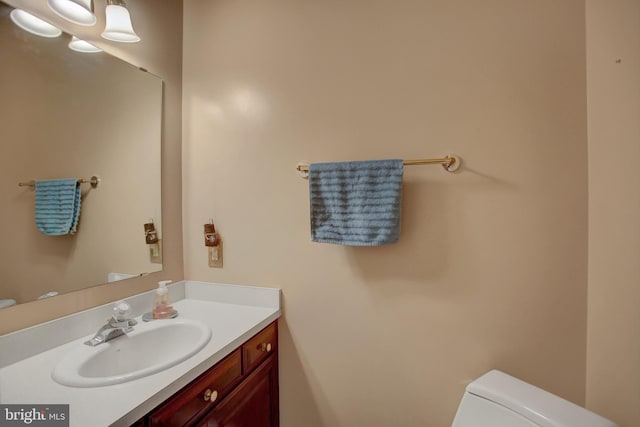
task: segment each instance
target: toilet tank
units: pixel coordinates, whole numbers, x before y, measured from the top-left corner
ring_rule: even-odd
[[[451,427],[617,427],[614,423],[581,407],[543,390],[497,370],[492,370],[468,385],[464,394],[453,423]]]

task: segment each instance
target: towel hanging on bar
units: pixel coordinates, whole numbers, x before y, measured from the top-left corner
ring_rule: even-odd
[[[66,179],[44,180],[35,182],[35,218],[38,229],[45,235],[58,235],[75,234],[79,220],[81,204],[81,193],[80,186],[77,179],[73,178]]]
[[[403,170],[403,161],[399,159],[330,163],[316,163],[309,165],[309,182],[311,225],[311,237],[314,242],[329,243],[356,246],[374,246],[394,243],[399,241],[401,212],[401,193]]]

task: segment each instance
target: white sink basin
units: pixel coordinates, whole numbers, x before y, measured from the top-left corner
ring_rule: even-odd
[[[175,365],[189,358],[202,349],[211,339],[211,331],[203,322],[178,318],[158,320],[147,323],[140,322],[134,327],[134,331],[94,347],[81,344],[62,359],[53,370],[52,377],[55,381],[63,385],[75,387],[98,387],[122,383],[150,375]]]

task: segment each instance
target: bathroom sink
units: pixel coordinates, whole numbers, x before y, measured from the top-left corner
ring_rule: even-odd
[[[75,387],[98,387],[126,382],[150,375],[171,367],[189,358],[202,349],[210,340],[211,332],[208,326],[199,321],[178,318],[158,320],[147,323],[138,323],[132,332],[94,347],[80,344],[70,352],[57,364],[52,373],[52,378],[60,384]]]

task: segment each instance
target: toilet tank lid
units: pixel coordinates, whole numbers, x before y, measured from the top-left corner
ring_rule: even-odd
[[[467,387],[467,392],[484,398],[518,413],[526,418],[543,427],[617,427],[614,423],[602,417],[568,401],[532,385],[497,370],[492,370],[471,383]]]

